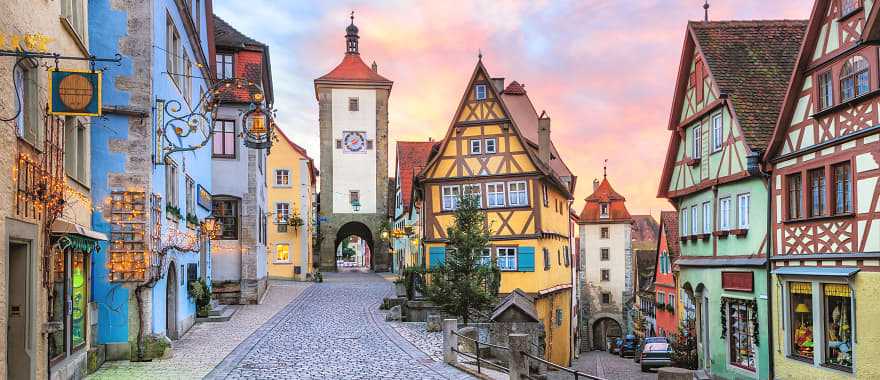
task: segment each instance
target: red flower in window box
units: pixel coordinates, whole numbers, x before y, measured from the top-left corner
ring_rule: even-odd
[[[719,230],[713,232],[713,235],[719,238],[723,239],[727,237],[729,235],[730,231],[726,230]]]

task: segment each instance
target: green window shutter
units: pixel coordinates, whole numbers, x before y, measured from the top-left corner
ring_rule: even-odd
[[[518,267],[517,270],[521,272],[534,272],[535,268],[534,247],[518,247],[517,256],[517,263]]]
[[[445,251],[446,251],[445,247],[431,247],[429,251],[429,267],[432,268],[439,266],[445,263]]]

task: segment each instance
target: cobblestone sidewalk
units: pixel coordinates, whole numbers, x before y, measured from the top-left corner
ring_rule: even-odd
[[[581,354],[572,367],[577,370],[588,374],[611,380],[623,379],[630,380],[656,380],[657,376],[656,372],[641,372],[641,366],[630,358],[625,358],[602,351],[589,351]],[[554,380],[573,379],[572,375],[562,371],[552,371],[548,373],[548,379]]]
[[[311,283],[281,281],[270,281],[268,294],[263,304],[237,306],[239,309],[229,321],[221,323],[200,323],[195,325],[179,340],[172,342],[173,358],[149,362],[131,362],[125,361],[107,362],[88,379],[200,379],[206,375],[243,341],[262,325],[300,295]]]

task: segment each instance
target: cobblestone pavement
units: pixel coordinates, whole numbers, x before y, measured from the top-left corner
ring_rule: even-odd
[[[573,368],[579,371],[606,379],[611,380],[654,380],[658,378],[656,372],[642,372],[639,364],[634,362],[631,358],[624,358],[602,351],[589,351],[591,352],[581,353],[579,357],[575,362]],[[573,376],[561,371],[554,371],[549,374],[548,378],[552,380],[573,379]]]
[[[442,348],[443,336],[442,332],[428,332],[426,328],[426,323],[422,322],[388,322],[394,330],[409,342],[421,351],[428,355],[432,359],[438,362],[442,362]]]
[[[455,369],[435,361],[404,338],[385,322],[378,308],[382,298],[392,294],[392,284],[378,275],[366,273],[326,273],[324,283],[313,285],[240,345],[205,378],[212,379],[461,379],[470,377]]]
[[[206,375],[244,340],[274,315],[302,293],[311,283],[280,281],[270,281],[268,294],[261,305],[242,305],[229,321],[220,323],[197,323],[179,340],[172,342],[173,358],[147,362],[134,362],[123,361],[107,362],[88,379],[199,379]]]

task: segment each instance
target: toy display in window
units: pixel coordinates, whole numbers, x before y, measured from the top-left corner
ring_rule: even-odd
[[[808,283],[800,283],[790,282],[791,300],[791,320],[793,325],[791,343],[792,341],[792,355],[802,357],[808,359],[812,359],[814,350],[812,306],[812,284]]]
[[[752,325],[749,319],[749,311],[747,305],[739,302],[732,302],[729,308],[729,321],[731,364],[751,370],[755,369],[755,361],[753,344]]]
[[[852,332],[850,324],[851,299],[849,286],[842,284],[825,284],[824,288],[826,308],[825,317],[826,345],[826,364],[847,367],[852,367]]]

